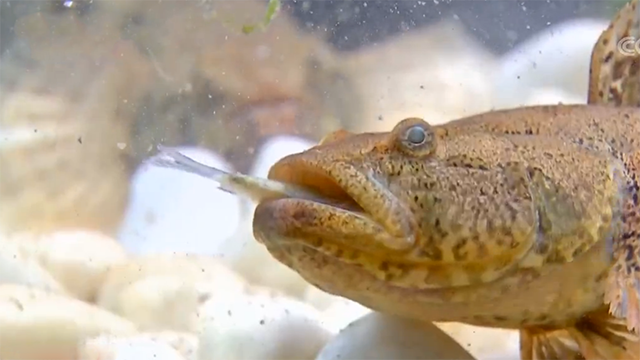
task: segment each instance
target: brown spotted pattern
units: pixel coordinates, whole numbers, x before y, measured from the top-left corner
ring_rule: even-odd
[[[637,280],[639,218],[637,211],[637,155],[640,151],[640,91],[639,54],[624,57],[609,53],[621,37],[638,35],[638,0],[633,1],[622,9],[594,47],[588,105],[536,106],[489,112],[433,127],[418,119],[405,119],[389,133],[352,134],[344,132],[327,136],[321,144],[305,152],[281,159],[271,170],[269,178],[313,188],[326,196],[325,203],[292,198],[263,202],[255,209],[254,233],[273,256],[325,291],[352,299],[375,310],[430,321],[459,321],[480,325],[522,329],[521,351],[523,359],[623,359],[638,358],[639,343],[635,317],[639,312]]]

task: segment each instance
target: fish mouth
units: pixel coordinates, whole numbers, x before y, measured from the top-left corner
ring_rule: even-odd
[[[296,198],[292,197],[272,201],[271,205],[263,204],[262,210],[268,206],[272,214],[267,215],[284,228],[296,228],[285,237],[319,237],[330,242],[339,241],[348,246],[353,246],[374,251],[406,251],[415,245],[418,234],[418,228],[411,210],[388,189],[387,184],[379,179],[371,169],[362,169],[350,163],[325,157],[321,150],[313,149],[303,153],[289,156],[281,160],[271,168],[267,178],[297,186],[309,192],[313,196]],[[283,229],[279,234],[286,234]]]
[[[271,168],[268,177],[269,179],[293,185],[301,188],[314,195],[304,200],[308,201],[315,202],[338,209],[363,216],[367,216],[369,213],[348,191],[338,178],[336,178],[336,173],[321,165],[301,160],[296,160],[290,157],[286,157]]]

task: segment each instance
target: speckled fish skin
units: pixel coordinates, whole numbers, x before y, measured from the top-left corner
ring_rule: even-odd
[[[49,11],[51,3],[39,2],[40,11],[17,21],[15,42],[3,56],[0,68],[0,172],[0,231],[12,233],[27,231],[43,233],[72,228],[91,229],[115,236],[128,204],[131,177],[137,166],[155,151],[155,145],[198,145],[221,154],[240,172],[249,168],[254,148],[271,135],[295,134],[318,140],[327,132],[338,128],[343,120],[359,118],[359,100],[336,56],[319,37],[299,31],[286,13],[280,13],[265,31],[241,34],[242,25],[263,18],[267,5],[261,1],[92,1],[92,10],[79,13],[73,9]]]
[[[261,202],[254,213],[254,235],[275,258],[301,274],[309,282],[330,293],[349,298],[375,310],[427,321],[456,321],[484,326],[520,329],[522,359],[640,359],[640,223],[638,199],[640,168],[640,53],[623,55],[616,46],[623,37],[640,38],[640,10],[636,0],[623,7],[593,48],[588,105],[533,106],[485,113],[433,127],[417,117],[403,120],[389,133],[352,134],[344,131],[331,134],[318,146],[282,159],[271,168],[268,178],[313,188],[332,198],[351,199],[357,206],[337,207],[302,199],[280,199]]]

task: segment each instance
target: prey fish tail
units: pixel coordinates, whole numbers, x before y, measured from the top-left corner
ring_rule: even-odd
[[[154,166],[182,171],[203,177],[217,182],[220,190],[236,195],[246,197],[256,203],[266,200],[282,198],[298,198],[314,200],[319,200],[323,197],[308,190],[294,185],[239,173],[231,173],[199,162],[183,154],[175,148],[158,145],[158,153],[144,162]]]

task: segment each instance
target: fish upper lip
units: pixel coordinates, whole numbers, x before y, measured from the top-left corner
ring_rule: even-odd
[[[335,207],[352,212],[364,214],[368,214],[368,211],[355,201],[339,183],[336,179],[322,162],[313,161],[297,158],[295,154],[284,158],[272,166],[268,176],[269,179],[295,185],[314,192],[321,196],[322,198],[307,200],[321,202],[327,205]]]

